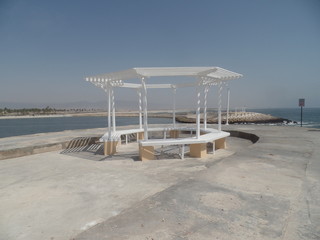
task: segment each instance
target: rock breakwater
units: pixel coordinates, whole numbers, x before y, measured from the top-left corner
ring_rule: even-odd
[[[230,124],[249,123],[259,124],[278,123],[296,123],[293,121],[288,119],[272,116],[272,115],[253,112],[230,112],[229,114],[228,121]],[[194,114],[187,114],[183,115],[180,115],[176,117],[176,121],[178,122],[185,123],[195,123],[196,121],[196,115]],[[218,114],[216,113],[209,113],[207,117],[207,123],[211,124],[215,124],[218,123]],[[226,112],[223,112],[221,117],[222,121],[222,123],[226,123],[227,116]],[[201,122],[203,122],[203,114],[201,114]]]

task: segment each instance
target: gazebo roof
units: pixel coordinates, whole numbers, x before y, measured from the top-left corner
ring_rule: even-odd
[[[135,79],[155,77],[162,77],[185,76],[199,78],[210,82],[213,81],[221,81],[230,80],[242,77],[242,75],[219,67],[157,67],[155,68],[134,68],[122,71],[87,77],[86,80],[94,83],[98,83],[117,82],[131,79]],[[123,82],[117,86],[130,87],[126,85],[128,84],[123,85]],[[131,85],[132,89],[133,88],[138,86]]]

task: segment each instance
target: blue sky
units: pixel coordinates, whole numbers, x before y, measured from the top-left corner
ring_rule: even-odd
[[[11,102],[48,105],[55,103],[61,104],[72,102],[96,102],[107,101],[103,91],[84,81],[84,77],[136,67],[212,66],[218,66],[243,74],[243,78],[230,82],[232,107],[266,108],[271,107],[297,107],[299,98],[306,98],[306,107],[320,107],[320,0],[314,0],[196,0],[121,0],[89,1],[75,0],[63,1],[27,0],[0,0],[0,106]],[[149,103],[151,107],[161,104],[165,107],[171,104],[171,93],[164,91],[150,93]],[[182,108],[194,105],[195,93],[193,89],[181,91],[176,105]],[[116,90],[116,100],[122,103],[136,101],[136,94],[132,91]],[[209,98],[211,108],[216,106],[217,90],[213,88]]]

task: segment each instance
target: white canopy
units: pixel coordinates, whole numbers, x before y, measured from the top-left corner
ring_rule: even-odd
[[[127,83],[122,82],[130,79],[146,79],[152,77],[166,77],[181,76],[194,77],[199,80],[202,80],[202,84],[205,85],[210,83],[219,82],[223,81],[230,80],[242,77],[242,75],[219,67],[159,67],[155,68],[134,68],[122,71],[87,77],[86,80],[91,82],[100,84],[109,83],[113,86],[116,87],[141,88],[141,84]],[[197,84],[195,81],[194,84],[186,83],[188,84],[150,84],[145,87],[149,88],[165,88],[193,86]]]

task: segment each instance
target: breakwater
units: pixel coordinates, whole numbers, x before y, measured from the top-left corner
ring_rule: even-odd
[[[295,123],[297,122],[291,120],[279,117],[272,116],[272,115],[253,112],[230,112],[228,118],[228,123],[232,124],[251,123],[258,124],[279,123]],[[176,121],[178,122],[185,123],[195,123],[196,121],[196,115],[194,114],[187,114],[183,115],[180,115],[176,117]],[[207,118],[207,123],[211,124],[215,124],[218,123],[218,114],[216,113],[208,113]],[[221,117],[222,123],[226,123],[227,119],[227,115],[224,111],[221,115]],[[201,114],[201,122],[203,122],[203,114]]]

